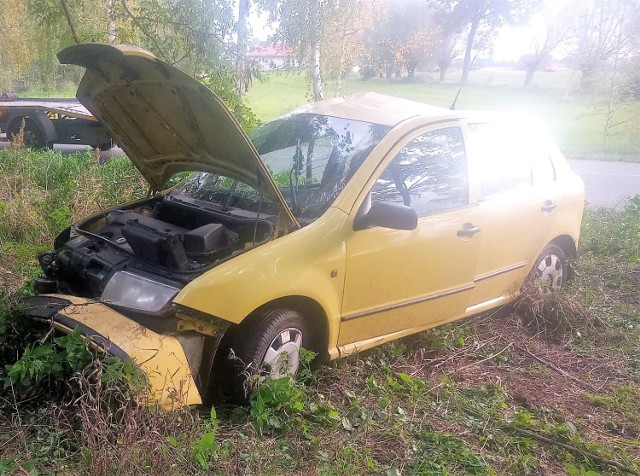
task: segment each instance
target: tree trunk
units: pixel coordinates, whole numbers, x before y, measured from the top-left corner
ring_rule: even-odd
[[[115,0],[106,0],[106,6],[109,18],[107,35],[108,39],[108,43],[113,45],[117,43],[116,33],[117,33],[116,15]]]
[[[580,88],[583,92],[589,90],[592,86],[593,78],[596,72],[596,67],[591,64],[583,64],[581,68],[582,75],[580,81]]]
[[[340,97],[342,90],[342,82],[343,78],[346,74],[345,61],[347,49],[347,24],[349,17],[345,15],[342,27],[342,39],[341,52],[340,56],[338,74],[336,82],[336,90],[335,97]]]
[[[323,99],[323,87],[321,75],[320,60],[319,27],[320,28],[318,14],[319,5],[318,0],[311,0],[310,3],[311,42],[310,49],[310,70],[313,93],[315,102]]]
[[[603,145],[603,149],[606,149],[610,133],[613,126],[611,123],[615,110],[614,109],[614,103],[616,88],[616,82],[618,69],[619,59],[623,46],[622,38],[623,32],[622,21],[618,27],[618,39],[617,43],[618,47],[615,53],[612,76],[610,82],[608,107],[607,108],[607,115],[604,130]],[[623,17],[625,12],[626,8],[623,11]]]
[[[241,96],[247,90],[246,69],[247,41],[248,34],[247,27],[247,20],[249,13],[249,0],[239,0],[238,5],[238,21],[236,27],[237,37],[235,70],[236,74],[236,92]]]
[[[479,26],[480,19],[479,15],[474,18],[468,35],[464,59],[463,64],[463,68],[461,80],[461,84],[466,84],[468,79],[469,72],[471,64],[471,57],[475,35]]]
[[[538,68],[538,64],[537,62],[533,62],[528,64],[527,63],[526,70],[524,84],[525,89],[526,88],[530,88],[531,87],[533,83],[533,79],[534,75]]]
[[[438,62],[439,74],[439,81],[441,82],[445,80],[446,76],[446,74],[450,65],[450,61],[440,61]]]
[[[76,44],[82,43],[81,42],[77,34],[67,5],[65,1],[66,0],[60,0],[66,20],[71,32],[73,38]]]

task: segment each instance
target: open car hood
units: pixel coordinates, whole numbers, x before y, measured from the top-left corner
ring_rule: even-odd
[[[290,220],[297,225],[296,220],[254,146],[231,113],[215,94],[196,80],[178,69],[158,59],[151,53],[138,47],[126,45],[111,45],[90,43],[72,46],[57,53],[60,63],[82,65],[86,70],[77,92],[77,98],[112,134],[116,142],[125,152],[154,190],[160,190],[171,176],[180,171],[209,171],[233,178],[248,184],[278,202]]]

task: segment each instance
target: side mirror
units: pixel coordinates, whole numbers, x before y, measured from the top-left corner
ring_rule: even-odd
[[[377,227],[402,230],[414,230],[417,226],[417,214],[413,208],[397,203],[380,201],[382,202],[372,202],[367,213],[361,209],[354,221],[354,231]]]

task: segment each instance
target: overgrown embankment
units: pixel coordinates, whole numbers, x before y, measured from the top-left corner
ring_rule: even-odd
[[[116,158],[101,166],[92,152],[65,155],[52,151],[32,151],[25,149],[14,149],[0,152],[0,286],[13,286],[30,273],[35,264],[35,256],[38,251],[50,248],[56,234],[77,220],[108,207],[144,195],[146,188],[145,183],[129,160],[123,157]]]
[[[257,474],[342,474],[437,475],[549,474],[553,475],[640,474],[640,238],[640,197],[628,203],[624,210],[587,210],[579,259],[574,264],[577,275],[565,292],[542,297],[527,293],[516,303],[495,313],[427,332],[324,366],[313,373],[305,370],[298,382],[286,379],[266,383],[253,396],[247,409],[219,404],[215,409],[190,409],[170,413],[145,407],[122,383],[131,380],[131,371],[112,361],[94,360],[76,335],[62,339],[23,320],[14,306],[15,297],[29,289],[21,284],[35,272],[34,252],[49,247],[55,234],[73,220],[110,205],[145,193],[145,185],[124,157],[101,167],[91,154],[64,156],[49,152],[0,151],[0,259],[3,301],[0,305],[0,474]]]

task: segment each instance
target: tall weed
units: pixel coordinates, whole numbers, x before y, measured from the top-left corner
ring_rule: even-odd
[[[52,151],[38,151],[17,148],[0,151],[0,285],[14,284],[30,274],[30,267],[34,267],[36,253],[51,246],[54,236],[75,221],[109,207],[144,196],[146,191],[146,184],[131,162],[125,157],[115,158],[103,165],[99,164],[95,156],[90,152],[65,155]]]
[[[110,206],[144,196],[145,183],[131,162],[125,157],[115,158],[101,166],[91,152],[65,155],[52,151],[33,151],[26,149],[0,151],[0,212],[3,216],[0,232],[0,241],[20,241],[27,244],[49,244],[46,240],[76,219]],[[25,235],[25,221],[35,230]]]

